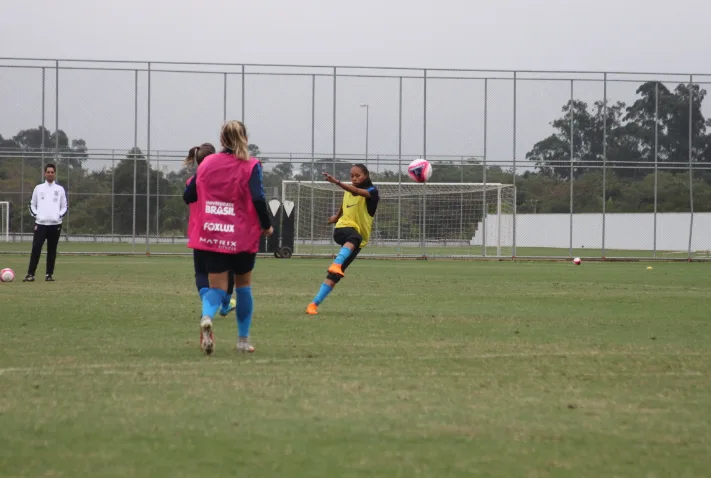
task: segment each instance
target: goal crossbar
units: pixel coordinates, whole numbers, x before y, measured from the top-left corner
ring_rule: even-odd
[[[495,183],[427,183],[403,182],[379,182],[377,181],[372,183],[378,188],[380,198],[386,198],[404,196],[413,196],[447,194],[453,194],[474,193],[486,191],[496,191],[500,189],[509,188],[513,189],[513,184]],[[289,185],[297,185],[304,187],[322,191],[343,191],[339,186],[326,181],[294,180],[284,180],[282,183],[282,198],[286,197],[286,191]],[[353,184],[348,181],[342,181],[343,184]]]

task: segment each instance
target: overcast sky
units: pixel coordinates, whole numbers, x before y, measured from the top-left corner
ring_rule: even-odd
[[[529,70],[593,70],[686,73],[711,73],[709,61],[711,0],[599,0],[595,1],[535,0],[362,0],[355,2],[328,0],[261,0],[257,1],[179,0],[125,0],[111,3],[95,0],[3,0],[0,19],[0,57],[117,60],[338,65],[389,67]],[[133,117],[134,77],[132,72],[104,73],[61,71],[60,76],[60,127],[72,137],[84,137],[91,148],[122,148],[133,145]],[[223,80],[222,76],[166,74],[152,76],[151,142],[154,149],[187,150],[192,144],[216,139],[223,112]],[[251,140],[264,150],[309,153],[311,146],[311,77],[254,77],[247,78],[245,109]],[[337,151],[358,154],[364,150],[365,124],[360,102],[370,103],[370,153],[398,154],[398,79],[338,79]],[[481,154],[483,150],[483,81],[433,81],[428,83],[428,151],[444,154]],[[37,71],[0,71],[0,135],[13,136],[18,128],[37,126],[41,100],[41,74]],[[545,134],[571,90],[568,82],[519,86],[518,156],[521,160],[528,148]],[[489,84],[489,155],[504,158],[512,156],[511,81]],[[418,155],[422,146],[422,80],[410,79],[403,86],[403,150]],[[316,78],[316,150],[332,151],[332,79]],[[228,117],[241,117],[241,78],[228,78]],[[139,82],[139,143],[145,147],[146,83],[142,73]],[[54,129],[54,72],[47,72],[47,127]],[[602,98],[602,84],[589,83],[575,87],[587,102]],[[637,85],[610,86],[609,95],[629,101]],[[18,112],[9,119],[8,110]]]
[[[361,0],[354,2],[327,0],[261,0],[257,1],[189,0],[124,0],[112,4],[95,0],[3,0],[0,33],[0,48],[3,56],[51,57],[104,59],[229,62],[463,68],[623,70],[705,73],[711,34],[707,26],[711,13],[711,2],[703,0],[594,0],[533,0]]]

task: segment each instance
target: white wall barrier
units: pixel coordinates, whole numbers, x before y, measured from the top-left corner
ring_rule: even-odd
[[[516,214],[516,247],[568,248],[570,244],[570,229],[571,214]],[[605,248],[625,250],[654,250],[654,213],[606,213],[605,218]],[[656,249],[662,251],[687,251],[689,244],[689,236],[691,215],[687,213],[656,213]],[[598,213],[572,214],[573,230],[573,248],[583,248],[598,249],[602,248],[602,214]],[[711,249],[711,213],[694,213],[691,250],[694,251]],[[486,224],[487,244],[496,244],[498,231],[502,231],[502,245],[512,246],[512,232],[513,215],[501,215],[501,229],[498,215],[488,215]],[[480,221],[471,245],[482,245],[483,237],[483,226]]]

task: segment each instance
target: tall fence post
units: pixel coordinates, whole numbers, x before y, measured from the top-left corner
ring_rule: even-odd
[[[54,157],[55,165],[58,161],[59,156],[59,133],[58,135],[59,127],[59,61],[56,61],[55,76],[55,144]]]
[[[150,253],[149,231],[150,227],[150,166],[151,144],[151,64],[149,61],[148,65],[147,94],[147,151],[145,160],[146,164],[146,232],[145,230],[146,238],[146,254]]]
[[[397,254],[401,254],[401,214],[402,198],[401,194],[402,172],[402,119],[403,99],[402,90],[403,78],[399,77],[399,96],[398,119],[398,203],[397,226],[397,248],[396,250]]]
[[[22,235],[24,232],[24,215],[25,217],[24,206],[25,202],[24,195],[24,180],[25,158],[25,154],[23,150],[21,160],[21,188],[20,205],[21,209],[20,218],[20,240],[22,240]],[[9,228],[7,232],[9,233]]]
[[[65,164],[63,165],[66,170],[67,178],[67,193],[70,198],[72,196],[71,183],[70,179],[71,177],[70,170],[71,153],[67,152],[65,154],[69,155]],[[70,232],[70,215],[67,215],[64,228],[65,230],[64,238],[68,241]]]
[[[337,67],[333,67],[333,115],[332,122],[333,120],[332,143],[332,150],[333,154],[332,161],[332,175],[336,178],[336,157],[337,145],[336,141],[337,135]],[[335,192],[330,196],[332,196],[332,206],[331,210],[335,212],[335,207],[336,201]]]
[[[45,146],[46,127],[45,123],[46,113],[46,68],[42,67],[42,97],[41,116],[42,114],[41,123],[42,127],[41,142],[41,150],[40,179],[43,175],[43,169],[45,162]]]
[[[55,79],[55,143],[54,162],[55,166],[59,165],[59,161],[60,157],[59,152],[59,77],[60,79],[59,70],[59,61],[56,61]],[[68,241],[70,232],[69,223],[69,215],[66,219],[64,239]],[[72,194],[70,187],[69,181],[67,181],[67,195],[71,198]],[[65,166],[67,170],[67,178],[69,178],[69,166],[67,163]],[[44,165],[42,165],[43,169]]]
[[[688,252],[688,259],[690,260],[692,256],[692,243],[693,233],[694,211],[693,188],[693,108],[693,99],[694,95],[693,86],[693,75],[690,75],[689,90],[689,125],[688,148],[689,187],[690,220],[689,227]]]
[[[574,81],[572,79],[570,85],[570,106],[569,110],[570,116],[570,161],[569,184],[570,188],[569,195],[570,193],[569,202],[569,255],[572,259],[573,253],[573,219],[574,197]]]
[[[136,224],[137,202],[137,160],[138,144],[137,146],[138,138],[138,70],[135,70],[134,101],[134,147],[131,155],[133,160],[133,180],[132,203],[132,252],[135,252],[136,240]]]
[[[483,132],[484,136],[483,141],[483,159],[482,178],[484,191],[483,196],[482,230],[482,253],[483,257],[487,257],[487,231],[488,209],[487,164],[487,145],[488,123],[488,79],[484,78],[484,121]]]
[[[607,73],[604,73],[603,82],[603,92],[604,96],[603,105],[603,168],[602,191],[602,239],[601,246],[602,244],[601,255],[604,261],[606,254],[606,246],[605,242],[606,234],[606,192],[607,180],[606,176],[607,170],[607,93]]]
[[[516,186],[516,151],[517,129],[517,72],[513,72],[513,77],[513,166],[512,181],[514,198],[513,196],[513,223],[512,231],[513,235],[512,242],[512,257],[516,258],[517,230],[517,195],[518,197]],[[499,213],[499,223],[501,223],[501,217]],[[500,205],[500,196],[498,202]]]
[[[112,243],[115,238],[114,221],[115,201],[115,152],[116,151],[112,150],[111,155],[112,166],[111,183],[111,229]]]
[[[160,224],[159,220],[160,214],[160,158],[160,152],[156,151],[156,156],[156,209],[155,213],[156,217],[156,237],[157,242],[160,234]]]
[[[427,72],[426,68],[423,72],[423,85],[424,89],[423,100],[423,158],[427,160]],[[421,219],[421,236],[422,240],[423,256],[426,256],[426,183],[423,183],[422,192]]]
[[[245,66],[243,63],[241,66],[242,85],[241,83],[241,114],[242,122],[246,124],[245,121],[245,95],[246,87],[245,83],[246,79],[245,70]]]
[[[654,121],[655,125],[654,132],[654,195],[653,242],[653,257],[657,258],[657,220],[658,198],[658,145],[659,115],[659,82],[655,82],[655,100]]]
[[[316,75],[312,73],[312,89],[311,122],[311,186],[310,191],[311,197],[310,212],[310,233],[312,253],[314,248],[314,215],[314,201],[315,187],[314,183],[315,179],[315,127],[316,101],[315,97],[316,91]]]

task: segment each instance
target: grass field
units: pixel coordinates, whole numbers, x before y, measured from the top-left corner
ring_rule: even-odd
[[[252,334],[257,353],[247,356],[234,353],[235,317],[216,319],[217,350],[212,357],[201,356],[198,346],[198,302],[192,279],[192,259],[185,257],[58,257],[55,283],[22,283],[28,256],[0,255],[0,267],[14,267],[18,280],[0,285],[0,477],[183,477],[206,476],[312,477],[449,476],[516,477],[709,477],[711,466],[711,273],[703,263],[637,263],[502,263],[437,261],[357,261],[314,319],[302,312],[318,288],[328,260],[259,260],[255,276],[256,311]],[[37,276],[44,276],[44,255]]]
[[[606,249],[603,255],[602,249],[588,248],[574,248],[571,255],[570,248],[516,247],[516,257],[569,257],[598,258],[618,258],[667,259],[683,260],[688,258],[687,251],[670,251],[660,250],[655,253],[651,250],[632,250]],[[482,246],[460,247],[403,247],[371,245],[363,252],[375,255],[390,255],[442,257],[464,256],[483,257],[483,250]],[[59,245],[59,253],[127,253],[146,254],[147,248],[145,240],[137,240],[135,245],[129,242],[75,242],[62,240]],[[181,243],[172,244],[168,243],[153,244],[149,246],[150,253],[173,253],[191,254],[191,250]],[[335,253],[334,245],[300,245],[296,253],[304,255],[321,255]],[[31,242],[0,242],[0,253],[19,253],[30,254]],[[692,251],[692,260],[711,260],[711,251]],[[500,249],[499,257],[512,257],[512,247],[509,245]],[[497,247],[487,247],[487,257],[497,257]]]

